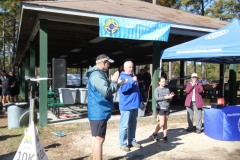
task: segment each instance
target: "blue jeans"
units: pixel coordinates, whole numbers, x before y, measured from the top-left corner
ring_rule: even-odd
[[[120,147],[128,145],[135,143],[136,143],[135,137],[136,127],[137,125],[138,109],[133,109],[135,110],[124,111],[120,111],[121,115],[120,122],[119,137]]]

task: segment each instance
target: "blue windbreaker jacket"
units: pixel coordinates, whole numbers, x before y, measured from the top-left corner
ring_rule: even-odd
[[[113,82],[109,81],[107,75],[105,71],[101,70],[95,66],[96,67],[91,68],[86,74],[89,80],[88,81],[88,119],[91,120],[108,120],[111,116],[113,104],[113,93],[117,92],[118,87],[116,82]]]
[[[126,74],[125,72],[121,72],[120,75],[120,80],[124,80],[128,79],[128,81],[124,84],[120,86],[119,91],[119,109],[123,111],[129,110],[136,109],[140,108],[141,100],[140,91],[139,87],[138,82],[134,81],[133,79],[133,75]]]

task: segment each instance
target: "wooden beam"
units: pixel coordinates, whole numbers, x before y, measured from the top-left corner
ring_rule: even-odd
[[[31,77],[35,77],[35,47],[34,42],[31,42],[30,45],[30,65],[29,76]],[[35,98],[35,82],[31,82],[32,92],[31,94],[32,98]]]
[[[157,42],[157,41],[153,43],[153,57],[152,62],[153,66],[152,70],[153,68],[152,87],[152,106],[153,116],[156,117],[156,100],[154,94],[155,94],[154,91],[157,86],[157,81],[159,77],[160,68],[159,70],[160,63],[160,59],[161,55],[160,56],[161,51],[161,47],[160,46],[161,42]]]
[[[40,60],[39,58],[40,70],[40,77],[43,78],[48,76],[48,71],[47,67],[48,59],[48,37],[47,24],[47,20],[41,19],[43,20],[40,20],[39,40],[39,52]],[[40,116],[39,122],[41,126],[46,126],[47,124],[47,82],[46,80],[42,80],[41,82],[40,80],[39,90],[39,94],[40,102],[39,106]]]

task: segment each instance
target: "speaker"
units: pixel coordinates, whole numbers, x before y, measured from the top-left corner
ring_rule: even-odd
[[[53,58],[52,61],[52,90],[56,92],[58,92],[58,88],[66,88],[67,76],[66,61],[65,59]]]

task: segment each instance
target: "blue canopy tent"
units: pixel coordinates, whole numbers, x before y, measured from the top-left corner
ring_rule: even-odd
[[[240,62],[240,21],[236,19],[224,27],[214,32],[188,42],[169,48],[163,51],[162,58],[164,60],[191,60],[201,62],[205,62],[225,64],[236,64]],[[210,115],[204,114],[205,121],[208,122],[207,118],[216,116],[215,122],[217,119],[218,123],[213,123],[217,125],[211,125],[211,132],[208,132],[207,129],[208,125],[204,126],[204,130],[205,134],[213,138],[221,138],[221,140],[235,140],[234,133],[238,131],[239,122],[238,117],[228,115],[238,115],[239,113],[234,109],[233,113],[230,114],[229,112],[223,116],[218,115],[213,112]],[[230,75],[231,82],[229,82],[229,93],[231,92],[231,95],[229,94],[229,101],[231,98],[232,103],[234,103],[233,99],[237,97],[236,83],[236,79],[235,74]],[[219,132],[213,132],[219,128],[224,131],[226,131],[223,135],[219,135]],[[229,120],[229,123],[223,122],[221,123],[219,120],[225,118]],[[230,128],[227,127],[232,125],[236,127],[234,127],[234,131],[230,131]],[[224,93],[224,87],[222,86],[223,93]],[[225,108],[228,110],[231,108]],[[230,119],[235,118],[236,120]],[[207,133],[211,133],[211,135]]]
[[[169,48],[164,50],[161,59],[164,60],[184,60],[200,62],[204,62],[224,64],[235,64],[240,62],[240,22],[237,18],[235,20],[224,27],[216,31],[203,36],[188,42],[178,45]]]
[[[165,60],[165,61],[182,60],[201,62],[215,63],[224,64],[235,64],[240,63],[240,22],[237,18],[230,23],[224,27],[216,31],[203,36],[188,42],[178,45],[169,48],[163,51],[160,61]],[[224,92],[223,77],[220,77],[220,82],[221,80],[223,90],[222,95],[224,98]],[[231,82],[233,82],[231,90],[237,87],[233,84],[236,84],[236,78]],[[234,90],[232,94],[235,94],[235,90]],[[235,76],[233,74],[232,78]],[[160,66],[161,68],[161,63]],[[224,73],[224,68],[223,71]]]

